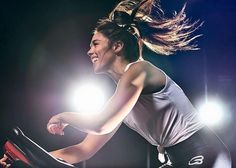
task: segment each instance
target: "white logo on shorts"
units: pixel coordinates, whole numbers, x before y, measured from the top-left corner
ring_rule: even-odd
[[[203,163],[203,161],[204,157],[201,155],[197,156],[196,156],[191,159],[188,163],[188,165],[199,165]]]

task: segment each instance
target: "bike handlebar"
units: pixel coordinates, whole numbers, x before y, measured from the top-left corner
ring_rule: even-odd
[[[11,162],[15,161],[20,160],[30,167],[37,168],[74,168],[76,167],[68,163],[62,161],[54,157],[41,147],[25,135],[24,134],[22,130],[18,127],[17,127],[13,129],[12,130],[8,136],[7,135],[8,140],[4,145],[4,149],[5,153],[9,158]]]

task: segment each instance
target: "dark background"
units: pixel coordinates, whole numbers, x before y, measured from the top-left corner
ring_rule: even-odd
[[[110,95],[114,91],[114,83],[105,76],[93,74],[92,65],[86,53],[88,49],[92,31],[98,19],[106,16],[119,0],[104,0],[59,0],[35,1],[1,0],[0,5],[0,91],[0,142],[1,147],[6,139],[6,135],[10,128],[17,125],[32,139],[48,151],[79,142],[86,135],[71,128],[66,128],[66,132],[64,137],[50,135],[46,130],[47,121],[53,115],[66,110],[64,95],[65,89],[70,81],[94,78],[101,80],[103,85],[107,86]],[[234,31],[236,27],[235,19],[236,4],[234,0],[192,0],[187,2],[186,15],[194,21],[199,19],[205,23],[196,33],[204,35],[197,40],[201,50],[188,52],[181,52],[169,57],[158,56],[146,51],[146,58],[163,69],[181,86],[194,104],[206,97],[213,97],[222,100],[227,108],[225,112],[226,118],[220,126],[213,128],[228,146],[231,152],[234,164],[236,164],[236,146],[235,137],[236,119],[234,106],[236,102],[236,74],[235,66],[236,60],[236,36]],[[148,150],[155,151],[154,147],[148,145],[144,139],[124,126],[123,125],[112,140],[90,160],[86,162],[87,167],[123,167],[146,167]],[[179,12],[185,1],[162,0],[161,4],[168,17],[176,10]],[[155,162],[156,156],[152,155],[152,162]]]

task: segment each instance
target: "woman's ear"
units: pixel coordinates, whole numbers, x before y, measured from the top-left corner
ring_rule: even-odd
[[[112,47],[113,51],[117,54],[121,52],[123,49],[124,43],[123,42],[119,40],[119,41],[114,42]]]

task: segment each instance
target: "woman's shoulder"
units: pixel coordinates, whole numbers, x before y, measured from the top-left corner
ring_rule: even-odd
[[[128,64],[125,70],[125,72],[122,76],[120,80],[120,83],[131,83],[129,82],[133,83],[135,81],[144,81],[140,83],[142,83],[146,81],[147,73],[148,75],[148,70],[147,65],[148,67],[148,62],[146,61],[141,60],[139,61],[133,62]],[[138,79],[140,80],[137,80]]]
[[[130,74],[145,74],[145,84],[144,88],[145,92],[155,92],[162,89],[166,84],[166,77],[167,77],[165,73],[160,69],[151,63],[151,62],[143,60],[142,61],[132,62],[134,63],[130,64],[129,70],[128,70]]]
[[[155,66],[148,61],[144,60],[140,60],[135,62],[130,63],[126,69],[126,70],[133,69],[137,69],[135,70],[141,69],[139,70],[144,70],[151,66]]]
[[[157,75],[158,74],[165,74],[164,71],[159,68],[150,62],[145,60],[142,60],[138,61],[130,63],[126,69],[126,70],[143,72],[148,72],[149,74],[154,73]]]

